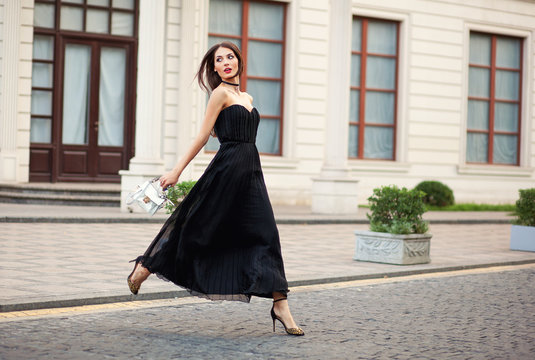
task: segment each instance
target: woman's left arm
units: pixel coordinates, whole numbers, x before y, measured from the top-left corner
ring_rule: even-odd
[[[215,89],[211,95],[208,102],[204,118],[199,132],[187,151],[172,170],[166,174],[160,177],[160,185],[165,189],[169,186],[173,186],[177,183],[180,176],[184,169],[206,144],[210,136],[210,134],[215,124],[215,122],[219,113],[226,103],[227,95],[223,89]]]

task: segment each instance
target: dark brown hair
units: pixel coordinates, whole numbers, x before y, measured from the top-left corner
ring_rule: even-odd
[[[234,44],[227,41],[223,41],[212,46],[203,57],[198,71],[195,77],[196,77],[200,87],[207,92],[211,92],[220,84],[222,80],[218,73],[214,70],[215,56],[215,52],[221,47],[227,48],[233,51],[238,60],[238,70],[236,76],[240,76],[244,67],[241,53],[238,47]]]

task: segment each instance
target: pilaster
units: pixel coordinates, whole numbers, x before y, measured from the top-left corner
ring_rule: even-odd
[[[119,172],[121,176],[121,211],[142,211],[136,207],[128,208],[126,204],[126,198],[129,192],[135,189],[136,185],[146,180],[163,174],[165,170],[162,155],[162,125],[164,101],[163,97],[164,87],[165,50],[166,2],[162,1],[140,0],[137,86],[136,115],[135,156],[130,160],[129,170]]]
[[[324,162],[319,177],[313,178],[312,195],[312,211],[316,213],[346,214],[356,212],[358,207],[357,202],[357,185],[358,181],[350,176],[347,159],[348,139],[348,134],[350,74],[352,15],[351,8],[352,0],[330,0],[328,74],[327,120],[325,129],[326,137]]]
[[[19,92],[19,53],[21,22],[21,15],[22,5],[20,0],[16,1],[8,1],[4,3],[4,11],[2,39],[3,51],[1,73],[2,74],[0,86],[2,90],[2,95],[0,99],[0,181],[9,182],[17,181],[17,168],[18,164],[17,149],[18,96]]]

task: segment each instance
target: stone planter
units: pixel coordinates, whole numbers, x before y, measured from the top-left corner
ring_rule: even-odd
[[[531,251],[535,251],[535,227],[531,226],[512,225],[511,231],[510,242],[510,250]]]
[[[433,234],[416,234],[402,235],[378,232],[355,230],[356,239],[356,243],[354,260],[375,262],[402,265],[422,264],[430,262],[430,241]]]

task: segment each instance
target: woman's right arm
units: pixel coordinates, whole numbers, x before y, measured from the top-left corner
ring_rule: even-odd
[[[208,102],[204,118],[199,133],[193,141],[188,150],[182,157],[171,171],[160,177],[160,184],[164,190],[169,186],[174,186],[178,181],[178,179],[185,168],[204,146],[209,138],[219,113],[225,106],[227,102],[227,94],[225,90],[221,88],[216,88],[212,93]]]

